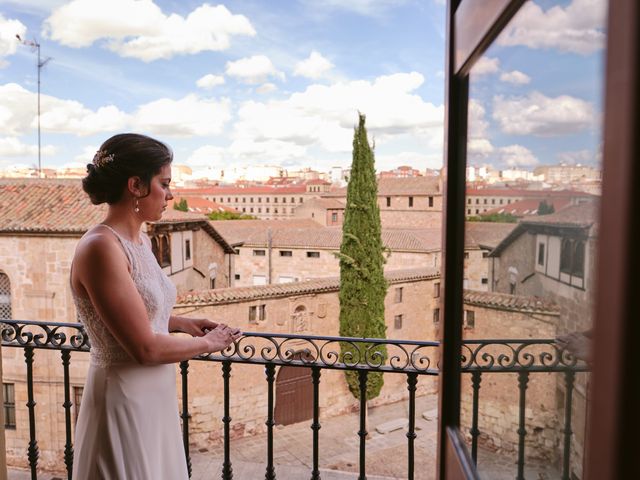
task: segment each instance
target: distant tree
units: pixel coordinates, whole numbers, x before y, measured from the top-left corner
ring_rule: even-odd
[[[211,220],[247,220],[256,219],[257,217],[236,212],[228,211],[223,211],[221,212],[212,212],[207,216]]]
[[[339,319],[341,336],[365,338],[386,338],[386,333],[384,301],[387,289],[383,268],[385,262],[381,231],[380,213],[377,201],[377,185],[374,164],[374,155],[368,141],[364,115],[359,113],[359,124],[354,133],[352,160],[343,226],[343,237],[339,254],[340,274],[340,312]],[[368,359],[376,363],[386,361],[387,353],[385,346],[375,346],[371,343],[357,347],[347,342],[341,342],[341,358],[346,361],[363,363]],[[382,372],[368,373],[366,393],[367,401],[379,395],[383,382]],[[360,397],[358,373],[354,371],[345,371],[347,381],[350,391],[356,398]]]
[[[538,207],[537,214],[540,215],[545,215],[554,213],[555,211],[553,204],[549,204],[544,200],[542,200],[539,205]]]
[[[173,207],[176,211],[177,210],[185,212],[188,212],[188,204],[186,199],[185,198],[181,198],[178,203],[174,202]]]
[[[507,213],[495,213],[487,215],[475,216],[468,217],[467,220],[473,222],[484,222],[507,223],[517,223],[518,219],[517,217],[511,214]]]

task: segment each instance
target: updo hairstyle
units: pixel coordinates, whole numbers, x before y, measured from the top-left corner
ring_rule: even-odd
[[[114,204],[120,200],[127,184],[128,179],[135,176],[139,177],[149,190],[151,179],[160,172],[162,167],[172,162],[173,154],[170,148],[162,142],[144,135],[131,133],[114,135],[103,143],[91,163],[87,164],[87,175],[82,181],[83,189],[89,196],[92,203],[96,205],[103,203]]]

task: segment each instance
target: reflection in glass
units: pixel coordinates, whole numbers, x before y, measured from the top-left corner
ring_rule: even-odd
[[[589,369],[596,263],[598,252],[598,220],[601,173],[600,160],[605,0],[528,1],[471,71],[468,116],[465,270],[461,427],[483,478],[582,478],[589,390]]]

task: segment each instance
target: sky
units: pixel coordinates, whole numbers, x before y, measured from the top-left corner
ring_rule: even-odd
[[[37,164],[37,71],[35,50],[18,42],[14,35],[40,43],[42,59],[52,58],[41,70],[41,104],[42,162],[44,167],[80,166],[89,163],[101,143],[115,133],[131,131],[149,134],[171,145],[176,163],[191,166],[197,175],[256,165],[279,165],[291,170],[307,167],[322,171],[350,165],[353,133],[359,111],[365,114],[371,141],[375,141],[376,167],[380,172],[406,164],[421,170],[442,166],[444,107],[445,0],[233,0],[218,4],[189,0],[0,0],[0,167]],[[469,163],[490,164],[497,168],[530,167],[562,161],[596,164],[600,142],[604,0],[530,1],[471,72]]]

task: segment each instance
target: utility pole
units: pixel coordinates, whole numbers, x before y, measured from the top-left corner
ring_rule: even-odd
[[[37,51],[37,113],[38,135],[38,177],[42,179],[41,149],[41,137],[40,114],[41,110],[40,105],[41,77],[41,70],[51,59],[51,57],[47,57],[41,60],[40,44],[35,39],[30,41],[22,39],[17,33],[16,38],[24,45],[31,47]]]

